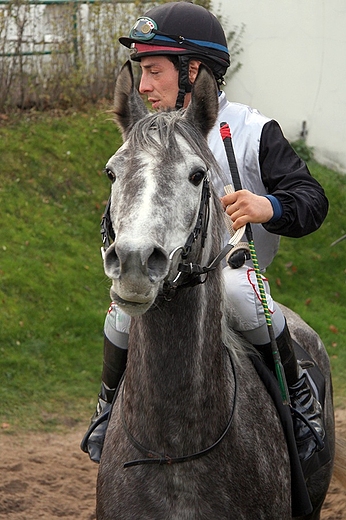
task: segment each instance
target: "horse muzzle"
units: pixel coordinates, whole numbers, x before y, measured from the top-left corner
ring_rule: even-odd
[[[163,248],[155,245],[148,246],[144,245],[140,247],[131,245],[130,241],[121,241],[116,240],[106,251],[104,255],[104,266],[105,274],[113,281],[110,293],[112,299],[130,315],[142,314],[150,307],[155,300],[159,290],[161,282],[165,279],[170,267],[170,258]]]

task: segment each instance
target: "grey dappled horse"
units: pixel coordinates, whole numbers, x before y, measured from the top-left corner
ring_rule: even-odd
[[[198,269],[211,264],[223,247],[224,231],[223,212],[218,198],[212,190],[210,200],[206,192],[208,169],[217,168],[205,138],[216,121],[218,102],[215,81],[203,66],[194,85],[191,103],[185,112],[163,112],[149,115],[134,86],[131,68],[126,64],[117,81],[115,95],[115,116],[124,136],[124,144],[107,164],[108,174],[114,178],[111,199],[111,218],[116,240],[106,251],[104,262],[106,275],[112,279],[111,297],[132,317],[126,375],[112,411],[99,470],[97,489],[97,520],[224,520],[291,519],[290,463],[283,431],[275,408],[237,335],[226,329],[221,264],[210,272],[204,284],[193,285],[200,275]],[[333,452],[333,414],[328,356],[318,336],[303,322],[287,311],[291,331],[310,352],[326,377],[326,424]],[[314,513],[301,518],[317,519],[331,478],[332,466],[331,462],[321,468],[308,482]],[[177,264],[184,264],[181,272]]]

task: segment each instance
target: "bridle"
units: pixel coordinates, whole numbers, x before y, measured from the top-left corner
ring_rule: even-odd
[[[215,269],[216,265],[203,267],[199,264],[195,264],[187,261],[193,245],[200,236],[201,242],[201,247],[204,248],[207,235],[210,216],[210,199],[211,195],[210,186],[210,181],[208,175],[204,175],[200,205],[195,226],[193,230],[188,237],[184,245],[176,247],[169,255],[171,265],[175,256],[179,251],[182,262],[178,263],[176,276],[171,280],[166,276],[160,295],[167,301],[170,301],[174,296],[178,288],[192,287],[205,282],[210,271]]]
[[[203,180],[200,205],[195,226],[193,230],[188,237],[184,245],[176,247],[169,255],[170,264],[172,264],[176,254],[180,253],[181,261],[177,267],[177,272],[173,278],[169,280],[169,274],[165,279],[161,290],[158,297],[168,301],[172,300],[178,289],[190,287],[205,283],[207,279],[209,272],[215,269],[223,259],[239,241],[243,233],[243,228],[233,235],[231,239],[209,265],[203,266],[197,263],[188,262],[188,258],[194,244],[200,236],[201,242],[201,247],[204,248],[208,232],[208,228],[210,217],[210,200],[211,194],[209,177],[207,173]],[[103,258],[107,249],[116,238],[112,225],[110,215],[111,195],[107,202],[100,224],[100,230],[103,245],[101,251]]]
[[[111,222],[110,214],[111,200],[111,195],[110,195],[106,204],[105,209],[102,216],[100,224],[100,231],[102,239],[102,246],[101,251],[103,257],[104,253],[115,239],[115,234]]]

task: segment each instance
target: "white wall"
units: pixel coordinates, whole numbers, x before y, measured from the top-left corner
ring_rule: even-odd
[[[245,32],[241,43],[244,50],[238,60],[244,65],[225,89],[229,99],[247,104],[258,109],[266,115],[278,120],[287,138],[291,140],[297,139],[302,128],[302,121],[307,121],[307,145],[314,147],[315,157],[318,161],[346,173],[346,0],[214,0],[214,10],[220,4],[223,15],[228,19],[229,28],[245,22]]]

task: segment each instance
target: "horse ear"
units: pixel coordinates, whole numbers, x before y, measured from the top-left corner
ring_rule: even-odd
[[[113,112],[115,121],[122,133],[123,139],[126,140],[128,134],[133,124],[147,115],[148,111],[142,99],[139,94],[135,85],[132,68],[130,61],[128,60],[123,66],[117,78],[115,87]]]
[[[205,138],[216,123],[219,108],[218,97],[218,90],[216,81],[211,71],[205,66],[202,63],[199,68],[198,74],[192,89],[191,101],[186,111],[185,117],[190,120],[193,125],[199,129]]]

